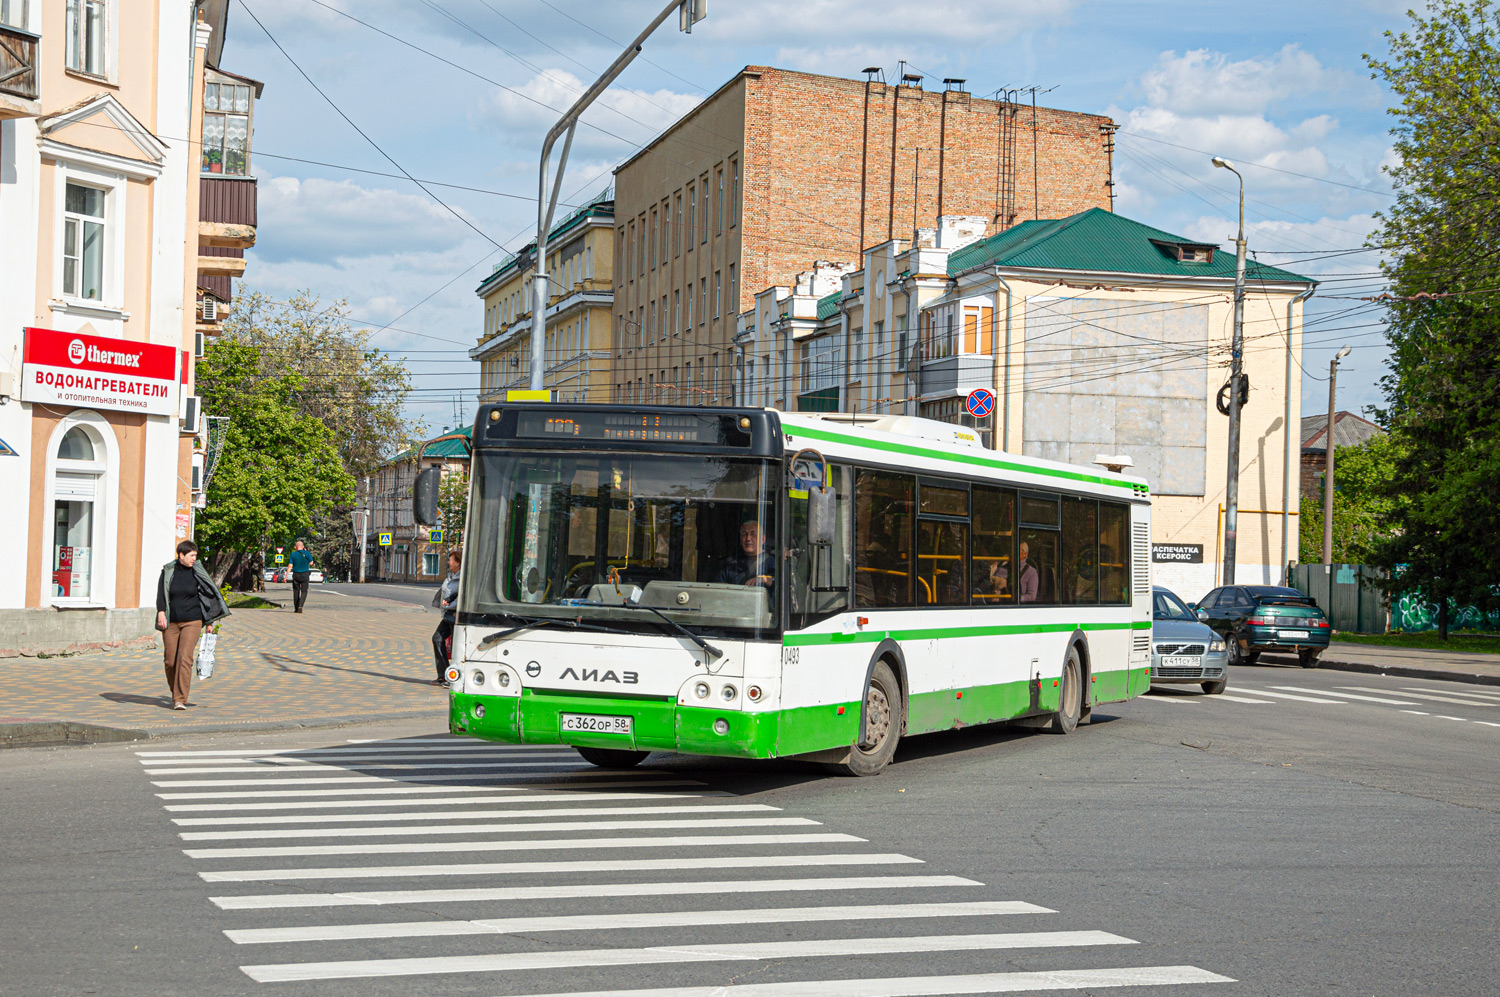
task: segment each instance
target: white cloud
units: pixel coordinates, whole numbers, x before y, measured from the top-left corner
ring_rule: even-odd
[[[274,177],[259,183],[260,237],[256,255],[268,262],[352,259],[441,248],[471,232],[456,218],[424,194],[366,188],[347,180],[336,181],[314,178]]]
[[[1142,76],[1141,84],[1151,105],[1187,115],[1205,114],[1228,115],[1258,113],[1287,98],[1313,93],[1325,100],[1331,94],[1351,87],[1355,78],[1349,73],[1324,67],[1317,58],[1294,44],[1288,44],[1272,57],[1232,60],[1226,55],[1201,48],[1180,54],[1170,51],[1161,54],[1157,66]]]

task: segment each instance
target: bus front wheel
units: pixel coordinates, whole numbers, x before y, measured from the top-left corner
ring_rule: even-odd
[[[901,691],[892,668],[886,661],[879,661],[872,672],[863,702],[863,727],[859,741],[851,747],[847,759],[828,766],[836,775],[873,776],[882,772],[893,756],[900,738],[902,705]]]
[[[648,756],[649,752],[576,746],[575,749],[583,759],[598,767],[609,769],[627,769],[636,766]]]
[[[1078,648],[1074,645],[1070,647],[1066,663],[1062,673],[1059,692],[1059,708],[1053,715],[1048,729],[1054,734],[1071,734],[1078,725],[1082,711],[1082,670],[1081,659]]]

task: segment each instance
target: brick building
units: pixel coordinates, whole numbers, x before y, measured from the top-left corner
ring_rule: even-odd
[[[924,89],[922,77],[909,74],[894,86],[876,79],[850,80],[763,67],[747,67],[616,171],[615,253],[616,257],[614,396],[618,399],[725,404],[732,400],[735,322],[761,288],[790,284],[818,260],[859,260],[864,249],[932,226],[940,215],[981,216],[992,233],[1026,219],[1065,217],[1093,207],[1109,209],[1113,121],[1105,117],[975,97],[953,79],[941,91]]]
[[[1309,502],[1321,502],[1323,497],[1322,480],[1326,469],[1327,451],[1327,428],[1328,418],[1326,412],[1301,416],[1300,493]],[[1360,446],[1377,436],[1384,436],[1386,431],[1374,423],[1351,412],[1337,411],[1335,415],[1334,442],[1336,448]]]

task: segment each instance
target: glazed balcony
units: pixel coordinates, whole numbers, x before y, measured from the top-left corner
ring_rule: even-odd
[[[40,36],[0,23],[0,119],[35,116],[40,115],[38,61],[40,45]]]

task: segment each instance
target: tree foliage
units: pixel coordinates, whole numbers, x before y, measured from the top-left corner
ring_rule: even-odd
[[[1395,472],[1399,443],[1388,435],[1379,435],[1355,446],[1338,447],[1335,454],[1335,481],[1333,519],[1333,563],[1366,563],[1378,544],[1386,540],[1398,527],[1401,498],[1388,493],[1386,484]],[[1300,504],[1299,527],[1300,562],[1305,563],[1322,563],[1323,502],[1306,497]]]
[[[1391,590],[1418,593],[1446,608],[1450,601],[1495,606],[1500,578],[1500,301],[1491,293],[1500,267],[1500,13],[1490,0],[1434,0],[1423,14],[1413,13],[1410,30],[1387,34],[1389,57],[1365,56],[1374,76],[1395,95],[1393,139],[1400,163],[1389,170],[1397,188],[1397,204],[1382,215],[1374,244],[1386,249],[1393,302],[1388,307],[1387,335],[1392,351],[1392,372],[1381,382],[1388,406],[1378,414],[1399,448],[1383,493],[1395,503],[1395,530],[1372,549],[1370,561],[1391,569]]]
[[[468,506],[469,488],[469,476],[466,469],[451,469],[442,476],[439,492],[439,508],[444,540],[450,550],[461,548]]]
[[[258,348],[262,373],[271,378],[294,372],[300,379],[290,399],[299,412],[320,420],[333,431],[341,461],[352,475],[363,476],[399,450],[413,433],[401,411],[410,387],[410,376],[405,366],[369,344],[370,332],[350,325],[346,301],[339,300],[326,307],[309,291],[300,291],[285,301],[242,290],[225,325],[224,339]]]
[[[220,340],[209,346],[198,366],[197,384],[207,411],[229,418],[226,441],[207,494],[207,504],[197,517],[196,536],[209,557],[216,583],[220,583],[244,558],[277,539],[299,536],[312,530],[315,514],[352,499],[354,481],[342,465],[333,430],[316,418],[300,412],[292,399],[303,384],[300,375],[287,372],[267,377],[265,360],[256,346]]]

